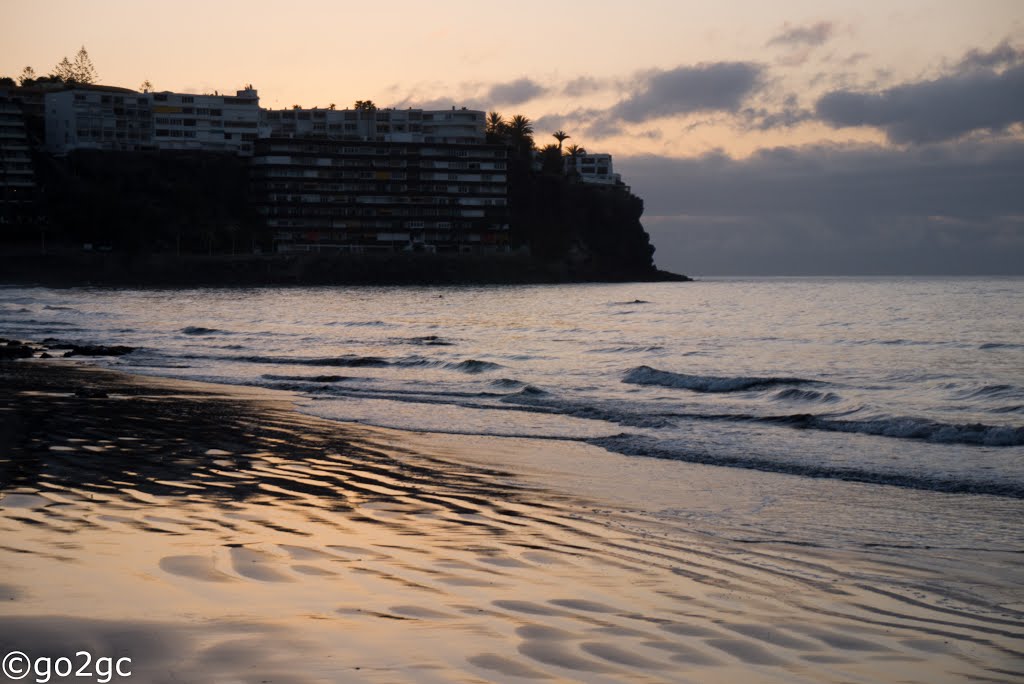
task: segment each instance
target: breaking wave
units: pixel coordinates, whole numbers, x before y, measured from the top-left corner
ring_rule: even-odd
[[[182,334],[189,335],[199,336],[217,334],[223,334],[226,332],[218,329],[199,326],[188,326],[180,330]]]
[[[661,386],[707,393],[734,392],[766,388],[778,385],[811,384],[818,381],[788,377],[726,377],[691,375],[663,371],[646,366],[640,366],[627,371],[622,381],[629,384]]]

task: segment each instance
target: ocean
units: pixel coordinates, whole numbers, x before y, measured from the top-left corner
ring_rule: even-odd
[[[639,459],[652,458],[930,491],[1024,498],[1024,278],[879,278],[728,278],[688,283],[449,287],[282,287],[251,289],[0,288],[0,336],[38,341],[47,337],[80,343],[131,345],[139,349],[127,356],[95,359],[95,363],[135,373],[295,391],[299,410],[322,417],[414,431],[541,438],[584,442]]]

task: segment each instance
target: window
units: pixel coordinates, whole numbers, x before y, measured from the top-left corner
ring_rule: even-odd
[[[194,97],[185,95],[181,97],[181,102],[186,104],[190,103],[194,103]]]

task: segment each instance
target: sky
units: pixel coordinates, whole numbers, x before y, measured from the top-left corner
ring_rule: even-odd
[[[0,75],[18,76],[26,65],[42,75],[85,45],[104,84],[135,88],[148,79],[156,89],[189,92],[231,91],[252,83],[266,107],[350,105],[359,99],[401,108],[462,106],[531,117],[541,146],[560,128],[587,151],[613,153],[615,169],[645,202],[644,224],[653,239],[659,267],[694,275],[1024,274],[1024,0],[773,0],[684,1],[680,0],[521,0],[515,3],[401,0],[387,2],[222,0],[143,4],[135,0],[50,0],[32,3],[0,0]]]

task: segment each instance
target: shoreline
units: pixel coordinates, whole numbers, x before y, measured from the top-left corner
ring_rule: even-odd
[[[0,252],[2,283],[7,285],[84,286],[196,287],[200,286],[239,287],[297,285],[493,285],[648,282],[689,282],[690,278],[655,268],[645,269],[610,267],[587,263],[550,262],[519,254],[480,255],[391,253],[383,254],[351,254],[320,252],[256,255],[197,255],[102,253],[66,249],[43,254],[33,250],[22,253],[10,251]]]
[[[967,681],[974,677],[1005,678],[1024,664],[1024,596],[1012,505],[973,514],[980,497],[892,492],[853,483],[836,483],[621,456],[593,447],[537,440],[414,433],[327,421],[295,412],[286,392],[132,375],[59,361],[0,363],[1,447],[0,526],[3,530],[0,646],[71,645],[92,638],[91,646],[134,650],[143,681],[234,676],[256,664],[286,681],[364,681],[481,679],[513,682],[555,677],[580,681],[841,681]],[[884,548],[884,518],[898,508],[939,516],[932,530],[911,530],[924,541],[947,539],[946,547]],[[994,524],[991,549],[957,550],[959,526]],[[841,490],[857,505],[821,519]],[[875,525],[878,542],[855,533]]]

